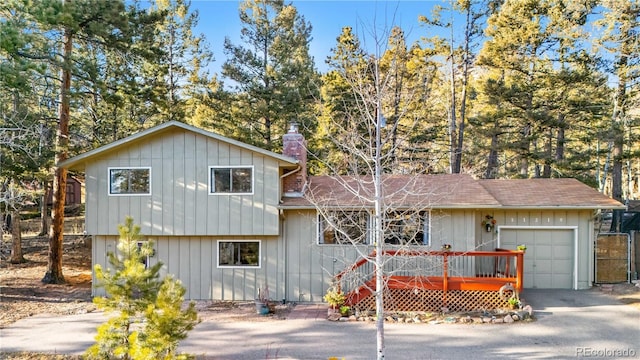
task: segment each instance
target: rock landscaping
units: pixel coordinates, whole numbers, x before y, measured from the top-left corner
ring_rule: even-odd
[[[394,312],[385,314],[385,322],[392,323],[425,324],[432,324],[430,325],[459,323],[468,324],[479,324],[502,323],[529,322],[535,320],[533,310],[529,304],[519,309],[514,310],[496,309],[489,311],[464,312],[456,313],[442,312],[438,313],[430,312]],[[339,321],[343,322],[354,321],[367,321],[371,322],[376,321],[376,316],[374,312],[370,311],[356,311],[352,314],[343,315],[338,312],[334,312],[329,309],[327,317],[329,321]]]

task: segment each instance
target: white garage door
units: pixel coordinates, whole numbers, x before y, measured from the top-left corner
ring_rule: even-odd
[[[524,259],[524,266],[523,287],[528,288],[563,289],[572,289],[574,276],[574,231],[570,229],[500,229],[500,248],[515,249],[518,244],[525,244],[527,248]]]

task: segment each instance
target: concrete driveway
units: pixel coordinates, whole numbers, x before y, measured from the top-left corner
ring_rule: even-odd
[[[640,358],[640,310],[620,303],[596,290],[581,291],[561,290],[527,290],[521,295],[534,309],[537,321],[529,323],[499,324],[442,324],[438,325],[416,324],[385,324],[386,359],[545,359],[585,357],[596,358]],[[181,350],[197,355],[201,359],[326,359],[333,357],[349,360],[375,358],[376,340],[375,324],[358,322],[344,323],[305,319],[267,322],[204,322],[198,325],[181,344]],[[33,351],[70,354],[80,354],[93,343],[96,327],[105,320],[101,313],[80,315],[57,317],[33,317],[21,320],[0,331],[0,350],[5,351]]]

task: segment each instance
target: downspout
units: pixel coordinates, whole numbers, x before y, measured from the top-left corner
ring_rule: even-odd
[[[282,258],[282,269],[283,273],[282,274],[283,284],[282,303],[285,304],[288,292],[288,279],[287,272],[288,274],[287,263],[287,240],[286,227],[284,226],[285,220],[284,214],[281,209],[282,215],[279,220],[280,225],[282,241],[281,260]]]
[[[282,252],[281,250],[282,268],[283,289],[282,300],[283,304],[286,303],[287,296],[288,292],[288,279],[287,272],[288,274],[287,263],[287,237],[285,223],[286,217],[285,219],[284,213],[281,209],[280,226],[280,231],[282,239]],[[286,177],[296,173],[300,171],[302,167],[298,164],[297,168],[290,172],[284,174],[280,176],[280,184],[283,184],[282,180]],[[306,187],[306,181],[303,187],[303,192]],[[283,198],[284,196],[284,188],[283,191]]]
[[[596,246],[597,240],[597,235],[595,229],[594,217],[597,216],[596,210],[594,210],[592,215],[588,221],[588,235],[589,239],[588,246],[588,264],[589,272],[587,280],[587,287],[590,288],[594,286],[596,274],[595,253]],[[578,262],[578,259],[574,260]]]
[[[281,180],[288,176],[289,176],[296,173],[301,170],[301,166],[302,165],[298,164],[296,169],[290,172],[284,174],[280,176],[280,178]]]

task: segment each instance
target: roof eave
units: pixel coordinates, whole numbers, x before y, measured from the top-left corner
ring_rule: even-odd
[[[57,167],[72,169],[82,169],[88,160],[100,154],[108,152],[125,144],[163,131],[172,127],[176,127],[202,135],[206,137],[225,142],[238,147],[247,149],[278,160],[283,164],[283,167],[294,167],[298,165],[299,161],[293,158],[280,154],[275,153],[258,147],[240,142],[206,130],[202,129],[177,121],[170,121],[148,129],[147,129],[84,153],[57,163]]]
[[[626,209],[626,206],[619,206],[615,207],[611,206],[599,206],[595,205],[579,206],[537,206],[531,205],[521,206],[507,205],[509,206],[497,205],[481,205],[471,204],[469,205],[450,205],[452,206],[440,205],[430,206],[425,208],[441,210],[450,209],[489,209],[512,210],[596,210],[611,209],[613,210]],[[318,207],[314,205],[279,205],[278,209],[287,210],[294,210],[315,209]],[[363,207],[352,205],[330,205],[321,207],[325,209],[359,209]]]
[[[626,206],[592,205],[588,205],[570,206],[566,205],[558,206],[543,206],[529,205],[523,206],[511,205],[499,206],[500,209],[511,210],[511,209],[526,210],[591,210],[614,209],[626,209]]]

